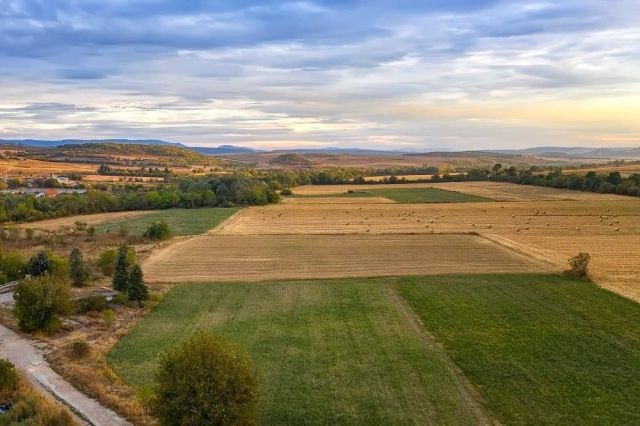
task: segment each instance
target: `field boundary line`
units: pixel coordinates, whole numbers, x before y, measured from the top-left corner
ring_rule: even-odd
[[[223,221],[213,228],[199,235],[217,234],[224,230],[227,226],[236,222],[239,220],[239,216],[245,211],[249,210],[250,207],[246,207],[240,209],[236,212]]]
[[[481,237],[510,251],[520,256],[526,257],[529,261],[534,261],[539,264],[547,270],[557,272],[561,272],[561,267],[549,257],[530,247],[512,240],[503,236],[495,234],[477,234]]]
[[[410,327],[415,331],[419,338],[431,346],[434,347],[442,354],[443,362],[449,371],[452,379],[460,391],[460,396],[465,402],[470,411],[477,419],[479,425],[498,425],[500,424],[487,408],[486,404],[481,396],[467,377],[459,367],[448,355],[444,347],[429,331],[422,320],[399,293],[397,288],[398,282],[394,282],[385,286],[387,294],[392,305],[396,307],[401,316],[405,318]]]

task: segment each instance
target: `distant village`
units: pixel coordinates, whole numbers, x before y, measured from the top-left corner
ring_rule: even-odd
[[[4,188],[0,190],[0,193],[11,194],[32,195],[38,198],[51,197],[55,197],[60,194],[69,193],[83,193],[87,191],[82,187],[80,180],[65,176],[52,174],[50,177],[44,179],[40,178],[6,179],[2,183]]]

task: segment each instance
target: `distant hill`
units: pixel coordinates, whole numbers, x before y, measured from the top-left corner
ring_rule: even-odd
[[[36,147],[25,147],[31,157],[45,160],[63,162],[102,163],[129,165],[149,165],[188,166],[196,165],[205,166],[214,166],[221,165],[227,161],[198,153],[178,144],[120,144],[111,142],[105,143],[66,144],[48,148]]]
[[[262,152],[262,151],[251,148],[235,146],[231,145],[221,145],[217,147],[186,147],[189,149],[196,152],[203,154],[215,156],[224,155],[242,154],[251,153]]]
[[[640,158],[640,147],[600,147],[596,148],[586,147],[536,147],[532,148],[511,150],[492,150],[488,152],[521,155],[535,155],[545,157],[564,157],[602,159],[621,159],[625,158],[630,159]]]
[[[286,153],[278,156],[269,161],[269,164],[273,165],[294,166],[309,166],[315,164],[306,158],[299,154],[293,153]]]
[[[151,139],[74,139],[52,140],[24,139],[16,140],[17,139],[10,140],[0,139],[0,145],[17,145],[38,147],[45,148],[51,148],[66,145],[97,144],[95,143],[106,144],[145,145],[166,145],[186,148],[186,146],[180,143],[167,142],[167,141]]]

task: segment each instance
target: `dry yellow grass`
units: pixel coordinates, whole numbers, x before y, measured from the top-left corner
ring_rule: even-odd
[[[27,223],[20,224],[16,227],[23,228],[29,228],[49,231],[65,227],[73,227],[77,221],[83,222],[90,226],[113,220],[133,217],[152,213],[155,211],[147,210],[145,211],[131,211],[119,212],[101,213],[85,215],[72,216]]]
[[[274,279],[355,277],[453,273],[494,273],[531,272],[552,269],[549,264],[531,259],[480,237],[472,235],[317,235],[310,239],[307,235],[269,235],[247,236],[211,234],[183,240],[162,249],[151,255],[144,264],[145,278],[151,282],[190,282],[257,281]]]

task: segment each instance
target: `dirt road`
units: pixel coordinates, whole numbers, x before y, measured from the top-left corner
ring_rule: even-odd
[[[32,383],[43,391],[47,392],[70,407],[77,415],[90,424],[98,426],[107,425],[130,425],[127,421],[109,409],[104,407],[94,400],[81,393],[50,368],[39,350],[35,347],[34,343],[0,324],[0,356],[9,360],[21,371],[25,374]]]

